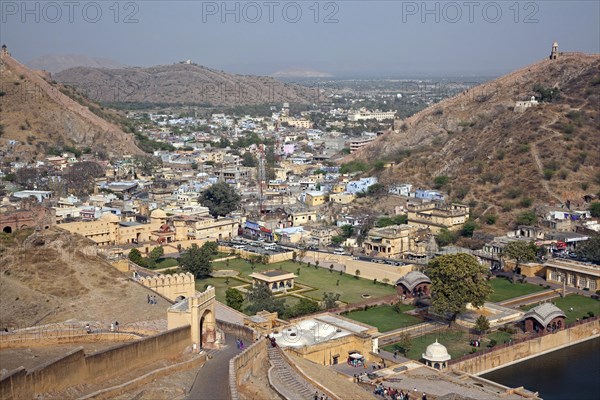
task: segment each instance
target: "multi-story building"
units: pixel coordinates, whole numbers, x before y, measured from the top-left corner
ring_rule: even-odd
[[[195,216],[182,216],[173,217],[172,222],[176,232],[175,239],[179,241],[190,240],[228,240],[234,237],[238,236],[241,220],[234,218],[220,218],[216,219],[211,217]]]
[[[395,111],[391,111],[385,112],[377,110],[375,111],[360,110],[360,111],[348,114],[348,121],[357,121],[374,119],[378,121],[381,121],[395,118]]]
[[[437,234],[443,228],[454,231],[461,229],[463,225],[469,219],[469,206],[458,204],[444,205],[437,203],[411,203],[407,204],[408,214],[408,224],[423,228],[429,228],[433,234]]]
[[[372,142],[377,138],[375,137],[359,137],[361,138],[352,139],[347,142],[347,147],[349,148],[351,153],[353,153]]]
[[[428,233],[426,229],[420,229],[417,227],[409,225],[394,225],[380,228],[374,228],[369,231],[367,238],[363,243],[363,247],[366,253],[374,256],[394,258],[399,258],[408,253],[412,255],[425,255],[427,251],[427,245]]]

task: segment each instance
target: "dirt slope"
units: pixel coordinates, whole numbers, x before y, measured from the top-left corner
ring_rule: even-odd
[[[150,321],[166,319],[167,302],[159,298],[159,305],[147,305],[147,296],[150,292],[141,286],[128,280],[126,276],[118,271],[96,254],[96,246],[90,241],[80,236],[71,234],[58,228],[52,228],[42,232],[18,231],[11,235],[0,233],[0,317],[0,326],[28,326],[39,323],[61,322],[71,319],[82,321],[97,321],[106,324],[117,319],[121,324],[139,321]]]

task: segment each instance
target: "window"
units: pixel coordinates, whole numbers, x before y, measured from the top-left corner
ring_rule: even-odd
[[[590,279],[589,282],[589,288],[591,291],[595,291],[597,286],[596,285],[596,281],[594,279]]]

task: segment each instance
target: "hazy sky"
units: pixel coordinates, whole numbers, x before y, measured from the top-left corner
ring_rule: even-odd
[[[561,50],[600,53],[600,1],[426,1],[245,1],[69,1],[0,1],[0,41],[7,44],[14,57],[25,62],[42,55],[55,53],[80,54],[113,59],[128,65],[147,66],[189,59],[203,65],[236,73],[267,74],[289,68],[310,68],[339,75],[387,75],[402,76],[411,74],[466,73],[497,74],[516,68],[548,56],[552,42],[557,39]]]

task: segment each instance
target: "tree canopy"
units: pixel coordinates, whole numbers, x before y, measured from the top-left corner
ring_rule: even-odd
[[[210,214],[214,217],[221,216],[225,216],[238,208],[241,200],[241,196],[234,189],[224,182],[220,182],[211,186],[202,192],[200,198],[200,202],[205,206],[209,208]]]
[[[245,309],[251,314],[255,314],[260,311],[265,310],[271,312],[277,312],[279,315],[283,316],[285,312],[284,300],[274,298],[271,291],[267,285],[262,283],[260,283],[248,289],[246,296],[247,299],[250,304]]]
[[[505,246],[503,250],[503,255],[507,257],[515,260],[515,265],[513,269],[513,281],[518,270],[520,263],[535,260],[538,249],[533,241],[512,241]]]
[[[431,279],[432,307],[439,314],[449,314],[453,321],[460,312],[465,311],[466,304],[470,303],[476,306],[482,306],[492,290],[490,286],[485,280],[486,268],[480,264],[472,255],[463,253],[439,256],[430,261],[426,274]]]
[[[194,243],[190,248],[181,255],[180,262],[183,270],[190,272],[197,278],[201,279],[210,276],[212,270],[211,259],[213,254],[211,245],[208,244],[212,242],[206,242],[202,247],[198,247],[198,245]]]
[[[588,240],[583,242],[578,246],[577,251],[578,256],[583,257],[588,259],[586,260],[596,263],[600,263],[600,233],[595,235],[591,236]]]
[[[241,311],[243,302],[244,302],[244,298],[242,292],[234,288],[228,288],[226,291],[226,304],[230,307],[236,310]]]

